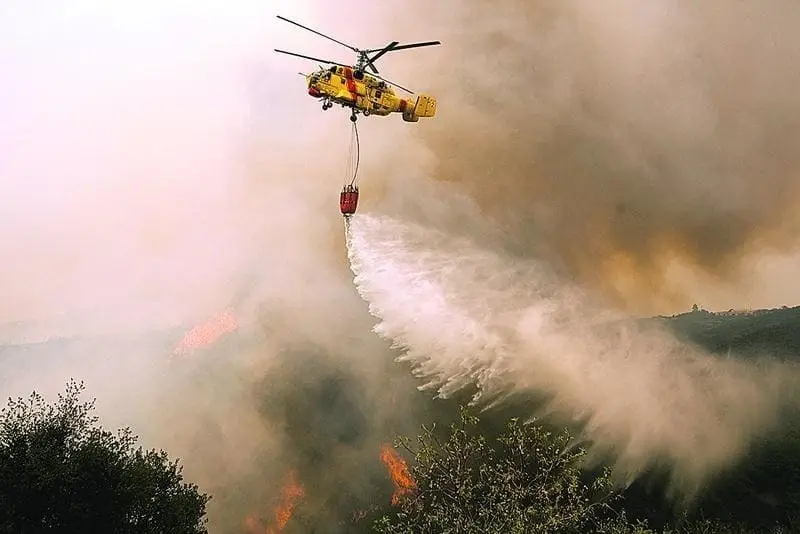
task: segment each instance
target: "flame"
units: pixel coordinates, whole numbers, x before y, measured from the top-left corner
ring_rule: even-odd
[[[395,490],[392,496],[392,505],[397,506],[401,498],[411,493],[417,487],[411,476],[405,461],[389,444],[384,444],[381,448],[380,458],[386,466],[391,477]]]
[[[245,525],[246,529],[249,534],[272,534],[283,531],[289,521],[293,515],[296,508],[305,496],[305,491],[302,485],[298,482],[296,472],[293,470],[287,473],[286,480],[282,489],[280,502],[275,511],[275,522],[277,526],[264,526],[255,514],[248,516],[245,520]]]
[[[176,349],[176,352],[184,352],[208,346],[216,341],[224,334],[238,329],[238,323],[235,316],[231,310],[227,309],[219,315],[205,322],[194,327],[186,333]]]
[[[305,489],[298,483],[296,472],[292,470],[288,474],[287,479],[283,487],[281,503],[276,510],[275,514],[279,530],[283,530],[289,520],[292,516],[296,507],[305,496]]]

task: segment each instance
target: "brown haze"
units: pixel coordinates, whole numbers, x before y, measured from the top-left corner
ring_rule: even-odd
[[[636,1],[620,0],[611,2],[498,0],[469,2],[444,1],[426,7],[423,25],[447,44],[439,51],[422,54],[416,68],[433,75],[422,84],[440,97],[441,116],[418,134],[436,158],[433,178],[462,183],[484,210],[536,241],[544,240],[571,274],[645,311],[657,310],[659,304],[681,307],[692,304],[667,275],[675,263],[697,268],[723,281],[736,281],[748,253],[770,247],[786,250],[797,241],[800,154],[795,145],[800,132],[800,69],[799,6],[789,1],[746,2]]]
[[[272,515],[288,472],[296,472],[317,523],[337,532],[336,519],[350,516],[352,503],[393,487],[379,459],[385,437],[420,424],[413,382],[397,365],[353,286],[336,199],[343,177],[351,125],[339,108],[324,114],[307,95],[300,76],[315,64],[273,54],[274,46],[346,62],[349,51],[273,19],[280,12],[358,46],[378,46],[388,41],[443,39],[442,48],[386,55],[381,72],[397,82],[440,97],[440,117],[411,126],[393,118],[362,120],[362,213],[392,213],[387,226],[363,226],[389,242],[388,230],[407,237],[394,252],[373,241],[349,252],[380,268],[403,259],[391,286],[361,270],[361,290],[375,286],[373,307],[408,294],[440,309],[425,310],[446,341],[428,370],[456,390],[475,378],[499,385],[484,391],[539,390],[557,395],[554,409],[569,420],[590,416],[598,444],[628,452],[623,467],[632,475],[654,456],[668,456],[688,482],[736,457],[756,430],[769,426],[773,399],[759,387],[773,378],[692,353],[687,358],[724,373],[717,381],[700,379],[680,366],[672,375],[682,394],[631,391],[631,384],[647,384],[682,349],[669,338],[634,337],[627,345],[580,328],[569,344],[562,340],[585,315],[572,313],[559,335],[536,339],[529,323],[503,323],[538,302],[563,303],[548,294],[563,291],[562,266],[590,288],[612,289],[631,273],[624,296],[646,309],[671,292],[658,281],[671,254],[724,275],[756,240],[782,245],[793,195],[791,138],[797,126],[792,3],[714,10],[686,5],[568,2],[544,9],[539,2],[355,2],[345,14],[330,2],[241,2],[232,7],[223,1],[202,3],[156,2],[75,3],[45,12],[24,1],[8,2],[0,23],[0,71],[12,73],[0,86],[0,203],[0,281],[3,342],[34,342],[73,334],[90,340],[1,354],[2,396],[58,389],[69,375],[85,379],[107,426],[132,425],[148,446],[163,447],[183,460],[187,476],[215,495],[210,510],[212,532],[241,532],[254,513],[257,523]],[[698,411],[689,428],[702,428],[713,407],[727,406],[731,384],[748,393],[729,406],[742,430],[708,427],[714,449],[697,459],[689,453],[695,442],[679,433],[657,448],[660,427]],[[202,352],[173,354],[186,329],[227,309],[235,312],[239,329]],[[412,290],[420,280],[435,289],[429,261],[451,273],[458,306]],[[464,324],[478,325],[485,320],[502,358],[466,343]],[[400,303],[381,333],[402,336],[420,319]],[[468,237],[476,258],[470,271],[457,271],[460,252],[446,242],[453,236]],[[415,366],[431,356],[428,329],[407,341]],[[585,375],[601,341],[610,345],[605,368]],[[466,185],[467,197],[436,189],[429,178]],[[483,220],[471,202],[502,221],[496,227]],[[625,351],[634,353],[641,366],[623,366]],[[416,223],[446,234],[412,233]],[[493,269],[484,266],[484,249],[494,251]],[[639,417],[622,417],[639,400]],[[532,356],[529,344],[550,343]]]

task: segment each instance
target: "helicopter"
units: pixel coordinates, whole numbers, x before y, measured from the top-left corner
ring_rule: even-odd
[[[384,116],[399,112],[405,122],[418,122],[420,118],[429,118],[435,116],[437,104],[436,99],[430,95],[420,94],[413,98],[404,98],[397,95],[392,85],[412,95],[416,93],[378,75],[378,71],[374,64],[377,59],[389,52],[425,46],[440,45],[441,41],[428,41],[401,45],[396,40],[382,48],[361,50],[282,16],[277,15],[278,19],[295,25],[348,48],[358,55],[354,66],[278,49],[273,49],[279,53],[290,55],[330,65],[327,69],[321,65],[318,70],[309,74],[298,73],[306,78],[307,90],[311,97],[322,100],[322,110],[328,110],[336,104],[351,110],[350,121],[356,122],[358,114]],[[373,73],[365,72],[369,68]]]

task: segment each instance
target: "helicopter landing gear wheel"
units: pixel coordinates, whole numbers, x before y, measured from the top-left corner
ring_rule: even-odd
[[[364,110],[363,113],[365,117],[370,115],[370,110]]]
[[[333,105],[329,102],[324,102],[322,105],[322,109],[325,110],[330,109],[332,106]]]
[[[352,113],[350,117],[351,122],[356,122],[357,118],[355,113]]]

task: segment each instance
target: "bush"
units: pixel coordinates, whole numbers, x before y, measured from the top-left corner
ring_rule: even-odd
[[[34,391],[28,399],[10,399],[0,414],[0,532],[26,533],[63,532],[104,532],[120,534],[149,533],[193,534],[205,532],[207,495],[199,493],[197,486],[183,482],[182,471],[177,460],[171,462],[165,452],[134,447],[137,439],[128,428],[119,430],[116,435],[101,428],[92,413],[95,401],[80,402],[79,397],[85,386],[71,380],[55,404],[47,404],[42,396]]]
[[[450,426],[448,435],[438,436],[435,427],[423,429],[414,449],[407,438],[401,438],[396,445],[408,451],[414,456],[410,472],[415,484],[414,490],[398,503],[398,509],[375,522],[377,532],[396,534],[423,532],[474,532],[504,534],[546,532],[646,532],[642,525],[630,525],[623,515],[617,515],[610,505],[620,496],[613,490],[608,471],[588,476],[579,469],[586,450],[574,444],[568,431],[553,433],[538,424],[524,425],[514,418],[496,438],[488,438],[478,430],[478,418],[463,409],[459,422]]]

